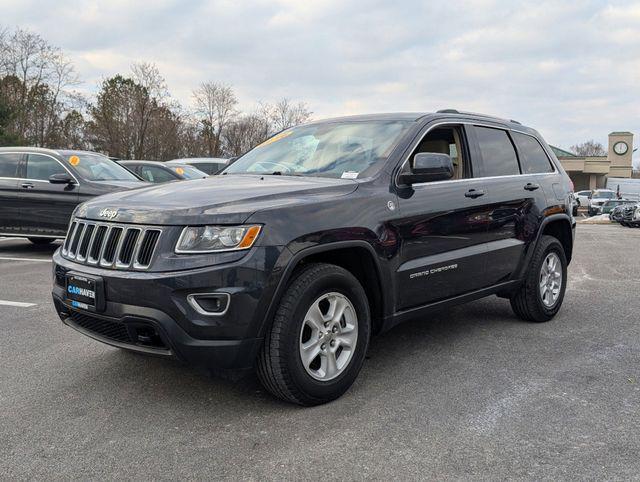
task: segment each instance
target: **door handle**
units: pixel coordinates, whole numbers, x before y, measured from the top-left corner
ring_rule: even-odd
[[[25,189],[30,189],[34,188],[34,184],[32,183],[23,183],[22,182],[21,187]]]
[[[471,189],[465,193],[465,197],[471,198],[474,199],[484,195],[486,191],[482,190]]]
[[[524,187],[525,190],[532,191],[536,190],[540,188],[540,185],[535,183],[527,183]]]

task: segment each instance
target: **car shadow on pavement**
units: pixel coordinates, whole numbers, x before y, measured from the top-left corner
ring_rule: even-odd
[[[54,241],[53,243],[44,245],[37,245],[33,244],[28,241],[16,240],[15,242],[7,241],[0,243],[0,253],[4,255],[21,254],[19,255],[40,254],[45,254],[51,256],[61,245],[63,241]]]
[[[283,406],[293,409],[298,407],[278,400],[263,389],[255,375],[251,374],[235,381],[213,376],[177,361],[145,356],[117,349],[108,349],[99,355],[101,359],[99,363],[87,362],[84,377],[77,377],[77,389],[80,393],[88,383],[105,394],[113,390],[117,399],[126,394],[127,401],[134,391],[136,402],[148,407],[157,404],[178,404],[183,410],[206,411],[213,408],[230,407],[239,414],[255,411],[282,410]],[[429,380],[431,369],[436,374],[443,359],[460,356],[460,352],[468,349],[468,344],[479,331],[488,336],[509,326],[522,323],[512,315],[507,301],[490,298],[433,314],[428,320],[418,319],[401,324],[389,331],[372,339],[365,364],[360,376],[354,385],[341,400],[371,396],[373,391],[401,383],[408,375],[415,376],[416,369],[420,369],[420,379]],[[462,338],[463,344],[457,346]]]

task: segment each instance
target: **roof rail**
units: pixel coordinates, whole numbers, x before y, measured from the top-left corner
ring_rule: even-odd
[[[465,111],[460,111],[456,109],[452,109],[442,109],[437,111],[436,113],[451,114],[458,114],[469,115],[486,118],[498,120],[511,122],[519,125],[523,125],[520,122],[512,119],[507,119],[501,118],[494,116],[489,115]]]

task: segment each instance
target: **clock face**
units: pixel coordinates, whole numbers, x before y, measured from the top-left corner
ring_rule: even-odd
[[[613,147],[614,152],[619,155],[623,155],[627,152],[628,148],[628,146],[625,142],[621,141],[620,141],[616,143],[615,143]]]

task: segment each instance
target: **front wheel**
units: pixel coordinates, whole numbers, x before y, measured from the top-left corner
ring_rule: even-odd
[[[562,304],[566,288],[567,272],[567,262],[563,247],[555,237],[543,235],[534,251],[529,270],[523,283],[519,289],[510,299],[512,309],[517,316],[527,321],[544,322],[552,319],[559,310]]]
[[[358,280],[348,271],[338,266],[321,263],[313,263],[305,266],[296,274],[284,293],[258,359],[257,373],[260,380],[267,390],[283,400],[307,406],[325,403],[341,396],[354,382],[363,364],[369,340],[370,328],[370,317],[369,306],[365,292]]]

